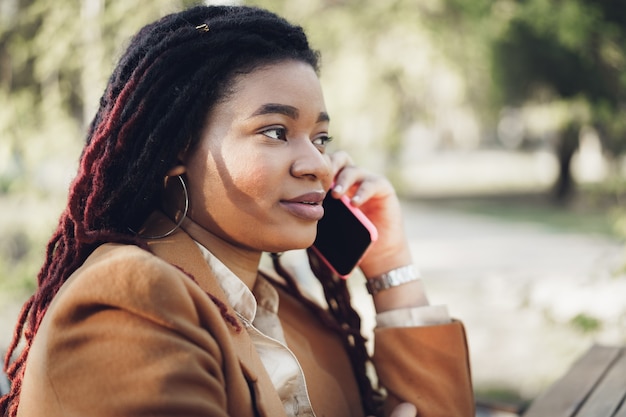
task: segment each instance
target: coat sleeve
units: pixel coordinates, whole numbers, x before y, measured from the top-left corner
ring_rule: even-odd
[[[29,354],[19,410],[19,416],[47,415],[82,416],[227,416],[228,400],[225,390],[222,350],[212,334],[200,325],[199,309],[216,309],[193,282],[172,266],[137,248],[126,248],[122,255],[113,254],[79,269],[57,295],[47,313]]]
[[[401,402],[410,402],[416,405],[419,417],[473,417],[475,413],[474,399],[466,340],[463,325],[456,320],[451,323],[431,326],[379,328],[375,329],[375,346],[373,359],[381,385],[386,389],[388,396],[385,406],[387,416],[394,406]]]

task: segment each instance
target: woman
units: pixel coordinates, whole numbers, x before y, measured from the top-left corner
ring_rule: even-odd
[[[318,59],[301,29],[264,10],[244,7],[198,7],[166,17],[142,29],[134,38],[111,77],[90,130],[66,208],[48,248],[37,291],[24,307],[6,363],[13,389],[0,402],[6,415],[175,416],[357,416],[370,415],[471,416],[473,405],[466,346],[462,325],[449,319],[439,307],[430,307],[420,280],[412,271],[410,252],[402,229],[399,201],[388,181],[354,166],[345,153],[327,154],[329,120],[317,75]],[[261,254],[308,248],[315,238],[317,221],[323,216],[322,200],[328,191],[336,198],[346,195],[375,223],[380,235],[359,266],[371,283],[382,281],[382,274],[400,275],[401,281],[373,293],[378,316],[374,362],[386,399],[373,389],[366,372],[367,354],[345,285],[316,262],[312,264],[326,291],[331,314],[305,296],[274,255],[275,272],[259,271]],[[24,333],[25,347],[14,362],[9,359]]]

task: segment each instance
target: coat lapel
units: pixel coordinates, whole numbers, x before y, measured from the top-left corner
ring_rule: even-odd
[[[227,313],[237,318],[235,311],[228,302],[225,294],[196,244],[187,233],[179,228],[171,235],[161,239],[146,239],[148,246],[154,254],[191,275],[203,290],[220,300],[227,308]],[[234,347],[244,374],[249,383],[257,408],[259,415],[265,417],[284,416],[285,412],[281,401],[242,322],[243,330],[238,332],[229,326]],[[174,227],[174,223],[161,213],[156,212],[148,220],[142,231],[145,236],[157,235]]]

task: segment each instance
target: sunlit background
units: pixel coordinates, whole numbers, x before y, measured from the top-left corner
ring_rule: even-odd
[[[232,3],[264,6],[303,26],[315,48],[323,52],[321,77],[332,122],[333,147],[347,149],[358,163],[389,176],[405,203],[407,228],[415,255],[434,302],[448,304],[452,314],[467,323],[477,396],[483,399],[522,405],[533,398],[592,343],[626,343],[626,258],[622,243],[626,234],[626,3],[619,1],[570,0],[561,2],[549,0],[270,0]],[[153,19],[198,2],[162,0],[115,1],[95,0],[0,0],[0,309],[0,351],[5,348],[20,306],[34,287],[43,252],[65,202],[67,188],[75,171],[85,131],[113,66],[133,33]]]

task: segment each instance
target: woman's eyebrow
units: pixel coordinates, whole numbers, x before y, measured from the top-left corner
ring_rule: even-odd
[[[271,103],[261,105],[251,116],[252,117],[268,114],[282,114],[295,120],[299,117],[299,110],[293,106]]]
[[[288,105],[273,103],[267,103],[259,107],[251,116],[252,117],[268,114],[282,114],[295,120],[299,118],[299,110],[295,107]],[[325,112],[320,112],[318,116],[317,123],[330,121],[329,115]]]

